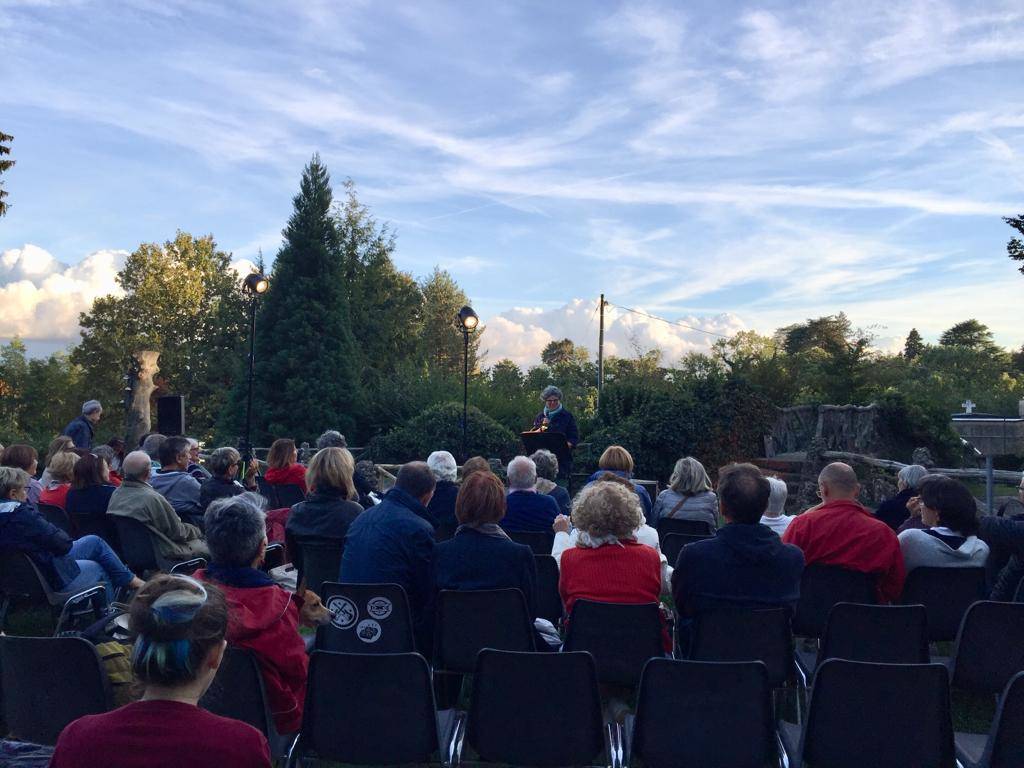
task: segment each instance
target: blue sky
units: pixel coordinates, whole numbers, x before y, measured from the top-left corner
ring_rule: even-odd
[[[14,135],[15,168],[4,177],[12,209],[0,223],[0,339],[19,332],[41,350],[65,345],[75,336],[77,311],[111,288],[116,265],[140,242],[168,240],[177,229],[211,234],[239,260],[276,252],[303,164],[318,150],[337,181],[354,178],[362,200],[398,233],[397,265],[421,277],[437,264],[452,271],[484,319],[489,358],[533,362],[546,341],[566,335],[594,348],[596,296],[722,334],[750,327],[765,333],[790,322],[843,310],[889,349],[916,325],[929,340],[957,321],[976,316],[1007,346],[1024,342],[1019,306],[1024,280],[1004,254],[1010,231],[999,217],[1024,213],[1024,100],[1017,93],[1024,51],[1020,2],[698,3],[416,3],[326,2],[233,4],[201,1],[74,2],[0,0],[0,130]],[[609,313],[611,352],[661,347],[668,363],[715,337],[613,309]]]

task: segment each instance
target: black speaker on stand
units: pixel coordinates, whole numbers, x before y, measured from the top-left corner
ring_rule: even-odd
[[[169,437],[184,435],[185,431],[185,396],[170,395],[157,397],[157,432]]]

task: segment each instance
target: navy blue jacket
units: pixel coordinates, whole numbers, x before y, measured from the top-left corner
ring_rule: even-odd
[[[685,617],[720,608],[736,607],[767,608],[787,606],[794,610],[799,599],[800,581],[804,565],[804,555],[798,547],[783,543],[771,529],[764,525],[731,523],[719,529],[713,538],[685,545],[678,556],[672,579],[672,591],[677,612]]]
[[[652,502],[646,489],[641,485],[634,483],[631,476],[628,472],[617,470],[605,470],[601,469],[594,473],[588,478],[587,485],[588,485],[600,479],[603,474],[610,473],[630,481],[638,497],[642,507],[645,519],[649,522],[652,520]]]
[[[567,489],[557,486],[546,494],[555,500],[559,508],[561,514],[567,515],[571,515],[571,498]]]
[[[485,534],[472,529],[463,528],[451,539],[438,544],[435,549],[435,577],[437,590],[471,590],[519,588],[525,596],[530,617],[536,617],[535,609],[536,567],[532,550],[528,546],[516,543],[506,538]]]
[[[53,590],[58,591],[80,574],[80,569],[76,561],[68,555],[73,543],[67,534],[47,521],[29,503],[4,500],[0,502],[0,547],[6,550],[25,552],[39,568]]]
[[[979,519],[979,538],[990,546],[990,554],[986,562],[987,573],[991,587],[991,593],[989,599],[997,601],[1012,601],[1016,590],[1024,576],[1024,520],[983,515]]]
[[[579,443],[579,432],[575,418],[568,410],[563,407],[560,411],[549,419],[547,431],[565,434],[566,440],[574,447]],[[567,454],[568,460],[560,459],[558,476],[563,477],[568,477],[572,469],[572,450],[570,449]],[[534,428],[539,428],[545,417],[543,409],[534,419]]]
[[[914,488],[907,488],[893,496],[883,501],[874,512],[874,516],[888,525],[895,531],[899,530],[901,525],[911,516],[905,504],[918,493]]]
[[[434,494],[427,506],[428,511],[436,525],[438,540],[444,540],[452,537],[458,525],[455,515],[455,505],[460,485],[454,482],[446,480],[441,480],[436,483]]]
[[[499,523],[504,530],[513,532],[526,531],[540,531],[551,532],[554,520],[560,512],[558,505],[554,498],[550,496],[531,491],[511,491],[507,497],[507,507],[505,516]]]
[[[71,488],[68,492],[66,499],[66,510],[73,523],[76,516],[83,516],[101,523],[104,518],[112,495],[116,489],[114,485],[104,484],[99,484],[80,489]]]
[[[94,430],[92,423],[83,415],[72,420],[63,430],[62,435],[71,437],[72,441],[76,448],[87,449],[91,449],[93,440]]]

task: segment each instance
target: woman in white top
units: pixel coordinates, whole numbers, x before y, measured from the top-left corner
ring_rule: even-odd
[[[770,528],[781,538],[794,516],[784,515],[785,506],[788,496],[788,488],[785,482],[778,478],[768,477],[767,479],[771,487],[770,495],[767,509],[761,518],[760,523]]]
[[[930,475],[922,481],[919,491],[921,518],[928,527],[924,529],[908,529],[898,535],[907,573],[918,567],[983,567],[989,553],[989,547],[977,537],[978,524],[976,503],[972,494],[961,482],[944,476]]]
[[[705,521],[710,524],[712,531],[717,530],[718,500],[712,489],[711,483],[703,464],[693,457],[683,457],[676,462],[667,488],[659,494],[652,510],[650,525],[655,527],[661,518],[685,519]]]

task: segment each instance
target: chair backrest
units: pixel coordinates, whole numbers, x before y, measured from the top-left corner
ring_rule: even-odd
[[[79,513],[73,511],[68,514],[78,537],[90,535],[96,535],[103,539],[116,550],[120,547],[109,518],[105,515],[99,516],[91,514]]]
[[[819,637],[824,630],[829,612],[836,603],[843,602],[867,604],[877,604],[875,587],[876,579],[874,575],[830,565],[810,565],[805,568],[802,575],[800,596],[793,622],[793,634],[808,637]]]
[[[790,623],[790,611],[785,608],[752,610],[721,610],[698,615],[694,624],[690,652],[691,660],[714,662],[742,662],[759,661],[763,663],[770,687],[781,687],[794,676],[793,638]]]
[[[66,725],[83,715],[107,712],[113,705],[109,682],[94,646],[87,640],[76,637],[44,638],[16,637],[0,637],[0,665],[2,669],[4,720],[11,734],[21,740],[41,744],[53,745]]]
[[[273,720],[266,697],[262,675],[256,658],[251,650],[228,646],[222,662],[210,687],[199,702],[199,706],[215,714],[245,722],[259,730],[273,742]]]
[[[829,613],[818,654],[819,662],[829,658],[837,658],[855,661],[898,664],[929,663],[930,657],[926,631],[927,619],[925,608],[920,605],[893,606],[837,603]]]
[[[706,539],[713,538],[713,534],[705,534],[701,535],[695,534],[669,533],[660,539],[660,544],[661,550],[670,565],[674,567],[678,559],[679,553],[683,547],[690,543]]]
[[[537,580],[536,581],[536,599],[535,603],[538,618],[545,618],[557,627],[563,615],[563,606],[559,590],[559,565],[553,556],[545,554],[536,554],[535,559]]]
[[[640,604],[615,604],[580,599],[574,603],[564,644],[565,651],[587,651],[594,657],[600,682],[629,686],[637,685],[644,666],[650,658],[664,655],[662,640],[662,627],[659,608],[656,603]]]
[[[33,601],[46,601],[46,595],[43,579],[26,553],[12,550],[0,551],[0,592],[11,598],[18,598]]]
[[[37,508],[41,516],[53,525],[59,528],[69,535],[73,536],[73,530],[70,519],[64,508],[54,505],[39,503]]]
[[[277,503],[276,508],[290,507],[303,501],[307,498],[300,485],[294,484],[282,484],[275,486],[276,491]]]
[[[324,604],[332,614],[332,622],[317,627],[316,648],[323,651],[357,653],[410,653],[416,651],[410,610],[405,589],[398,584],[344,584],[331,580],[323,583],[320,596]]]
[[[664,542],[665,537],[669,534],[675,533],[680,534],[704,536],[713,535],[712,527],[707,521],[699,520],[685,519],[662,517],[657,522],[657,530],[660,542]]]
[[[654,768],[672,768],[713,765],[735,768],[763,768],[775,753],[771,684],[764,664],[756,661],[736,662],[682,661],[666,659],[651,659],[644,668],[638,694],[631,754],[643,758],[644,765]]]
[[[369,765],[396,765],[406,763],[427,763],[439,747],[435,705],[429,666],[422,656],[414,653],[394,654],[355,654],[314,651],[310,656],[309,675],[302,728],[297,751],[299,757],[312,756],[339,763]]]
[[[506,533],[512,541],[529,546],[535,555],[551,554],[553,545],[553,533],[544,531],[511,531]]]
[[[262,475],[257,475],[256,479],[259,493],[267,500],[268,509],[274,509],[281,508],[281,505],[278,503],[277,486],[268,483]]]
[[[955,763],[947,670],[942,664],[880,664],[830,659],[817,668],[806,721],[801,740],[802,763],[833,768],[907,768],[951,768]],[[907,713],[913,713],[913,724],[908,726]]]
[[[147,571],[160,570],[161,565],[149,529],[142,523],[134,519],[118,515],[111,515],[120,545],[122,558],[131,570],[137,574],[141,574]]]
[[[189,560],[176,563],[170,568],[169,572],[173,574],[186,575],[192,575],[198,570],[206,568],[208,561],[204,558],[194,558]]]
[[[299,551],[298,559],[301,564],[297,578],[301,581],[305,580],[306,586],[321,596],[323,583],[328,581],[337,582],[339,575],[344,546],[344,541],[339,539],[329,539],[318,537],[294,537],[293,540]]]
[[[1024,604],[987,601],[979,601],[969,607],[964,617],[955,646],[952,670],[952,684],[954,688],[982,694],[999,694],[1012,676],[1024,670]]]
[[[599,689],[594,659],[587,653],[523,653],[485,649],[477,657],[467,724],[466,739],[483,761],[529,766],[591,765],[605,748]]]
[[[658,481],[654,480],[646,480],[634,478],[631,478],[631,482],[636,486],[642,487],[647,491],[649,498],[653,501],[658,497]]]
[[[981,764],[994,768],[1018,768],[1024,764],[1024,671],[1015,675],[1007,685],[1000,699]]]
[[[964,615],[970,605],[986,597],[986,572],[984,567],[960,568],[918,567],[908,574],[900,601],[901,605],[923,604],[927,612],[928,636],[931,641],[946,641],[955,639]]]
[[[436,638],[434,650],[435,667],[440,670],[470,674],[475,668],[477,655],[482,648],[525,652],[535,650],[533,629],[525,598],[519,589],[506,589],[461,591],[443,590],[438,594],[436,621]]]

